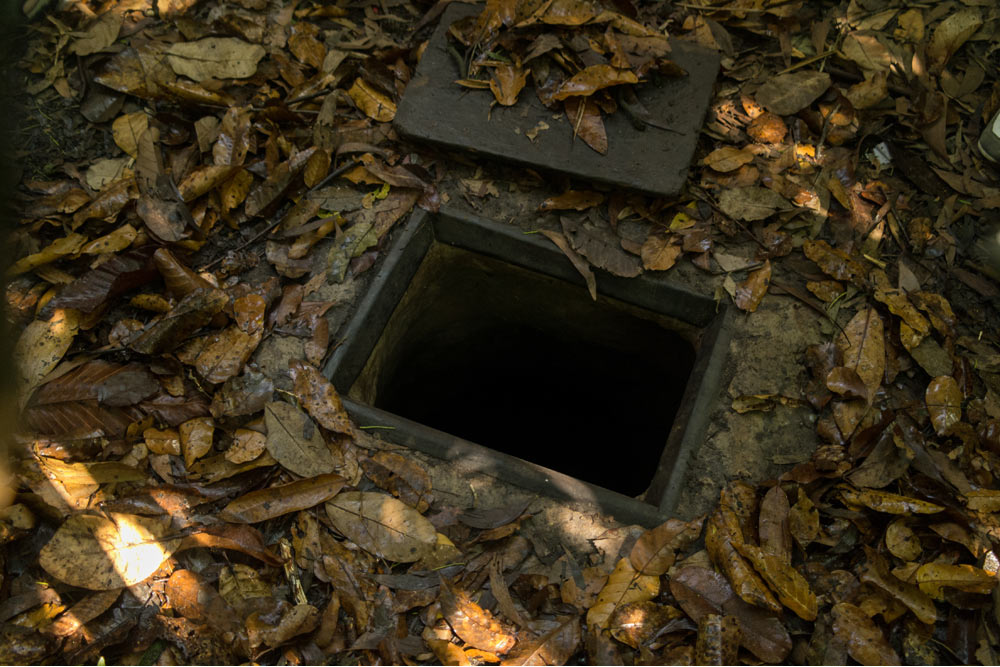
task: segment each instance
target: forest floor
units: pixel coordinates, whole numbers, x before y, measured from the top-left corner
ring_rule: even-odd
[[[643,122],[626,89],[642,80],[685,75],[671,65],[667,35],[718,51],[722,65],[683,192],[667,199],[402,141],[391,123],[447,1],[69,0],[35,15],[15,41],[18,126],[8,130],[17,187],[4,292],[16,387],[10,411],[10,481],[0,518],[0,663],[85,664],[431,664],[997,664],[1000,647],[1000,483],[1000,214],[1000,172],[975,147],[980,132],[1000,107],[1000,11],[991,0],[693,1],[490,0],[476,20],[452,26],[454,54],[467,75],[455,84],[481,99],[484,117],[535,96],[551,111],[551,122],[518,129],[512,143],[567,133],[576,151],[613,151],[616,113]],[[397,445],[351,419],[322,370],[406,221],[418,210],[478,215],[554,241],[583,277],[655,275],[734,309],[722,384],[700,446],[691,457],[674,517],[655,528],[621,524],[588,504],[557,501]],[[612,387],[596,387],[583,415],[600,413]],[[628,456],[617,441],[604,456]]]

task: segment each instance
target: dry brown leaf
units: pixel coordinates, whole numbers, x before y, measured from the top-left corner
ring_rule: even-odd
[[[330,381],[313,366],[297,359],[290,362],[291,372],[294,382],[294,392],[304,408],[319,424],[328,430],[346,435],[354,435],[353,426],[338,394]]]
[[[739,309],[749,312],[754,312],[757,308],[766,293],[770,283],[771,273],[771,266],[769,260],[765,260],[764,265],[759,269],[752,271],[744,282],[737,284],[734,301]]]
[[[359,109],[368,117],[379,122],[391,122],[396,114],[396,105],[391,99],[365,82],[362,78],[358,77],[348,91],[349,95]]]
[[[878,512],[900,515],[914,514],[932,514],[944,511],[945,507],[925,501],[875,489],[854,489],[842,484],[839,488],[841,496],[848,505],[855,506],[863,506]]]
[[[911,528],[907,526],[905,518],[899,518],[888,525],[885,534],[885,544],[891,554],[905,561],[916,561],[922,553],[922,547],[919,539]]]
[[[844,362],[844,366],[855,371],[868,390],[869,402],[874,397],[883,380],[885,369],[885,347],[883,327],[881,319],[874,308],[868,308],[858,312],[850,321],[836,341]]]
[[[880,41],[878,32],[860,31],[854,31],[845,36],[841,48],[845,56],[856,63],[861,69],[870,72],[883,72],[889,69],[892,62],[892,57],[888,48]]]
[[[344,478],[336,474],[325,474],[313,477],[254,491],[234,499],[218,515],[223,520],[238,523],[256,523],[289,513],[306,509],[327,501],[334,497],[347,482]]]
[[[952,376],[940,376],[931,380],[925,392],[925,402],[933,425],[937,434],[943,436],[948,434],[953,426],[961,421],[962,394],[957,382]]]
[[[340,494],[326,504],[326,510],[336,529],[360,547],[377,557],[396,562],[415,562],[428,555],[433,551],[438,541],[437,532],[432,524],[416,510],[387,494],[371,492],[349,492]]]
[[[793,546],[789,523],[790,506],[787,495],[779,483],[768,490],[761,501],[758,522],[758,531],[761,548],[787,564],[791,563]]]
[[[830,76],[823,72],[807,70],[801,70],[779,75],[768,80],[758,89],[755,97],[757,102],[763,105],[770,111],[779,115],[788,115],[796,113],[807,107],[817,99],[829,88],[831,81]]]
[[[167,62],[176,74],[187,77],[197,82],[201,82],[210,79],[241,79],[253,76],[257,69],[257,64],[264,57],[266,50],[258,44],[251,44],[235,38],[225,37],[208,37],[194,42],[178,42],[171,45],[166,49]]]
[[[865,545],[865,550],[868,560],[859,577],[862,582],[878,587],[899,601],[911,610],[922,623],[931,624],[937,622],[937,612],[933,601],[914,584],[905,582],[890,573],[884,557],[873,549]]]
[[[586,618],[588,625],[601,628],[607,628],[612,613],[619,607],[629,603],[650,600],[659,593],[659,576],[643,575],[635,570],[627,558],[621,558],[598,595],[596,602],[589,608]]]
[[[683,551],[700,536],[704,518],[700,517],[689,522],[684,522],[673,518],[658,526],[645,531],[636,542],[629,555],[630,563],[637,572],[647,575],[661,575],[667,572],[673,564],[678,551]]]
[[[607,131],[600,108],[591,98],[572,97],[564,101],[564,107],[566,116],[573,129],[574,137],[579,137],[591,148],[602,155],[606,155],[608,148]],[[530,131],[527,135],[532,139]]]
[[[21,258],[12,264],[6,271],[6,276],[16,276],[56,261],[64,257],[77,254],[88,241],[86,236],[75,233],[70,234],[54,241],[40,251]]]
[[[516,636],[507,629],[487,611],[471,600],[463,591],[453,588],[452,584],[442,578],[439,596],[442,615],[458,637],[471,646],[498,655],[502,655],[510,651],[517,641]]]
[[[145,517],[126,514],[111,513],[108,517],[78,514],[70,517],[63,523],[39,554],[39,564],[52,576],[70,585],[91,590],[110,590],[130,586],[145,580],[180,546],[180,537],[163,539],[171,533],[170,517]]]
[[[489,85],[498,103],[504,106],[511,106],[515,104],[520,93],[526,83],[526,73],[523,68],[510,64],[502,63],[493,68],[493,75],[490,80]]]
[[[17,388],[19,399],[22,404],[28,399],[35,388],[58,363],[69,349],[79,329],[78,312],[71,309],[57,309],[48,321],[34,320],[26,326],[15,346],[13,357],[17,372]]]
[[[758,186],[744,186],[746,187],[731,188],[724,190],[719,197],[719,206],[725,214],[738,220],[747,221],[764,220],[780,210],[788,210],[792,208],[789,202],[771,189]]]
[[[137,148],[139,139],[148,127],[149,117],[143,110],[118,116],[112,124],[112,132],[115,143],[127,154],[133,158],[137,158]]]
[[[997,580],[995,576],[979,568],[965,564],[952,565],[944,563],[928,563],[920,566],[916,571],[916,580],[921,591],[938,600],[946,600],[943,588],[951,588],[973,594],[988,595],[996,588]]]
[[[606,197],[602,194],[597,192],[586,190],[568,190],[559,195],[546,198],[538,207],[538,211],[565,210],[573,210],[582,211],[600,205]]]
[[[644,269],[664,271],[673,267],[678,259],[683,253],[683,247],[677,243],[674,236],[651,232],[647,237],[640,250],[640,255]]]
[[[178,429],[180,440],[181,448],[186,466],[190,467],[200,458],[212,450],[214,429],[214,423],[211,417],[200,417],[186,421],[180,425]]]
[[[731,172],[746,164],[752,162],[755,156],[754,153],[744,148],[739,148],[732,146],[726,146],[713,151],[702,160],[706,165],[719,172]]]
[[[817,618],[818,601],[804,577],[789,564],[777,557],[755,546],[746,543],[734,545],[738,552],[749,560],[770,588],[778,596],[778,600],[804,620],[813,621]]]
[[[562,233],[550,230],[540,230],[542,234],[548,238],[563,252],[583,278],[587,286],[591,298],[596,301],[597,297],[596,278],[588,262],[578,253],[572,248],[567,238]]]
[[[599,90],[612,86],[638,83],[638,78],[634,72],[615,68],[607,64],[597,64],[586,67],[562,83],[553,95],[551,99],[558,101],[577,96],[589,96]]]
[[[337,462],[321,433],[307,415],[288,403],[280,402],[271,402],[265,408],[265,421],[267,429],[267,450],[283,467],[300,476],[307,477],[334,472]]]
[[[846,646],[849,655],[863,665],[901,665],[899,658],[876,624],[857,606],[847,603],[837,603],[832,608],[833,619],[832,628],[834,633]]]
[[[964,7],[946,16],[936,28],[927,47],[928,64],[932,70],[939,71],[945,66],[951,57],[983,24],[983,20],[980,10],[974,7]]]
[[[582,640],[582,635],[579,616],[574,615],[557,618],[553,623],[553,627],[534,639],[522,639],[511,653],[500,663],[505,666],[536,665],[565,665],[576,652]]]

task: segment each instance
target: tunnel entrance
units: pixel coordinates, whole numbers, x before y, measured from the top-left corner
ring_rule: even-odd
[[[438,243],[432,244],[394,311],[350,393],[353,398],[416,422],[629,496],[638,496],[648,488],[658,467],[696,357],[697,327],[602,296],[595,303],[584,288],[474,252]]]

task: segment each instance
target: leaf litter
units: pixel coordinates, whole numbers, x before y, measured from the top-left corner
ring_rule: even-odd
[[[1000,21],[985,4],[952,0],[934,8],[889,0],[832,7],[807,1],[654,8],[631,2],[498,0],[451,31],[465,84],[503,105],[536,94],[599,154],[608,150],[603,118],[630,111],[632,89],[657,76],[684,76],[669,61],[669,39],[689,39],[723,51],[723,79],[700,144],[699,171],[676,201],[658,201],[561,181],[532,204],[553,223],[541,232],[569,256],[596,296],[595,270],[626,277],[690,264],[725,278],[718,294],[752,317],[777,292],[815,299],[830,322],[826,347],[809,351],[800,396],[743,396],[746,411],[808,404],[815,409],[818,447],[813,457],[758,487],[731,482],[708,517],[636,531],[630,548],[549,577],[520,570],[523,558],[543,548],[521,536],[526,506],[464,514],[433,488],[430,475],[405,453],[372,451],[319,369],[330,347],[330,286],[348,288],[374,264],[393,228],[415,205],[436,210],[448,161],[398,143],[389,126],[419,54],[420,41],[391,27],[422,13],[411,3],[364,3],[346,8],[246,1],[144,15],[125,3],[105,3],[102,13],[68,10],[35,25],[23,62],[31,95],[50,101],[82,99],[81,115],[65,121],[81,134],[103,123],[111,154],[89,155],[23,179],[6,294],[18,385],[14,503],[0,511],[0,541],[5,544],[2,661],[246,661],[510,664],[737,662],[997,663],[996,589],[1000,451],[999,323],[989,304],[1000,269],[983,237],[1000,202],[995,170],[976,152],[974,136],[1000,105],[987,78]],[[276,335],[309,342],[273,377],[257,366],[265,340]],[[465,190],[505,197],[504,180],[479,169]]]

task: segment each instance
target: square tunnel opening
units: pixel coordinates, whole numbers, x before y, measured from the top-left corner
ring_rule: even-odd
[[[584,288],[470,251],[437,243],[432,244],[351,392],[351,397],[405,418],[629,496],[640,496],[651,484],[694,364],[696,328],[602,296],[594,302]]]
[[[394,240],[378,273],[340,336],[343,342],[332,355],[325,369],[358,425],[376,427],[386,439],[451,462],[455,474],[484,474],[555,498],[591,503],[622,521],[650,526],[661,523],[677,505],[689,459],[700,445],[717,395],[729,341],[729,308],[659,273],[624,279],[596,270],[598,300],[592,300],[577,270],[557,247],[536,235],[472,215],[444,210],[435,214],[416,212]]]

